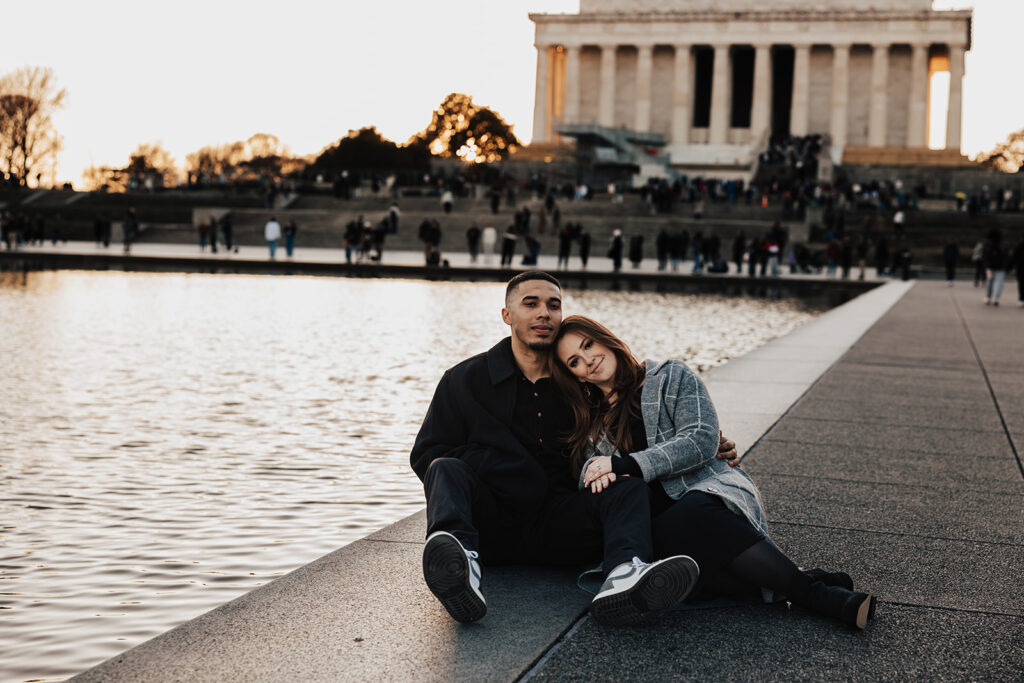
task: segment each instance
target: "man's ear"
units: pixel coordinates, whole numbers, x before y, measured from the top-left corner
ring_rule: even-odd
[[[510,314],[507,308],[502,308],[501,311],[502,319],[505,324],[511,325],[510,318]]]

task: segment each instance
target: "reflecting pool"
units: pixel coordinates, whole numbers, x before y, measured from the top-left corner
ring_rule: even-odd
[[[0,679],[13,681],[69,676],[423,507],[422,488],[408,466],[408,453],[436,383],[445,368],[492,345],[507,333],[499,315],[505,285],[384,280],[58,271],[0,275],[0,644]],[[679,357],[701,371],[742,354],[806,322],[819,311],[806,302],[655,293],[566,290],[565,312],[592,315],[623,336],[640,357]]]

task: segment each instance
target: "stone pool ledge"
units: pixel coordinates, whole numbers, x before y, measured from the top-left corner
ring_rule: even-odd
[[[522,567],[485,569],[483,586],[490,612],[479,624],[457,625],[423,585],[420,566],[425,517],[422,511],[344,547],[117,656],[73,678],[77,681],[481,680],[514,680],[531,671],[537,662],[571,630],[584,623],[590,597],[575,587],[575,572]],[[819,377],[913,286],[891,281],[817,318],[801,328],[715,370],[706,378],[724,427],[745,452],[816,382]]]

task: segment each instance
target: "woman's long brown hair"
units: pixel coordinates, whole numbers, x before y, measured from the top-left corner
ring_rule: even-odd
[[[602,428],[608,433],[619,453],[626,454],[632,452],[630,419],[640,417],[639,392],[645,378],[645,366],[635,358],[626,344],[601,324],[587,317],[575,315],[563,319],[555,341],[555,351],[550,358],[550,371],[559,388],[567,399],[573,413],[573,427],[567,438],[567,448],[573,472],[578,474],[585,462],[586,445],[599,434]],[[608,348],[615,355],[616,369],[613,381],[614,404],[610,404],[597,386],[578,380],[557,357],[557,343],[568,333],[577,333]]]

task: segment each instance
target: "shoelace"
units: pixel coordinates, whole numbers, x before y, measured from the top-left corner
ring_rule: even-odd
[[[472,551],[466,550],[466,555],[470,558],[476,560],[478,559],[478,552],[476,551]]]
[[[641,570],[649,564],[639,559],[640,558],[635,556],[632,560],[632,566],[637,569]]]

